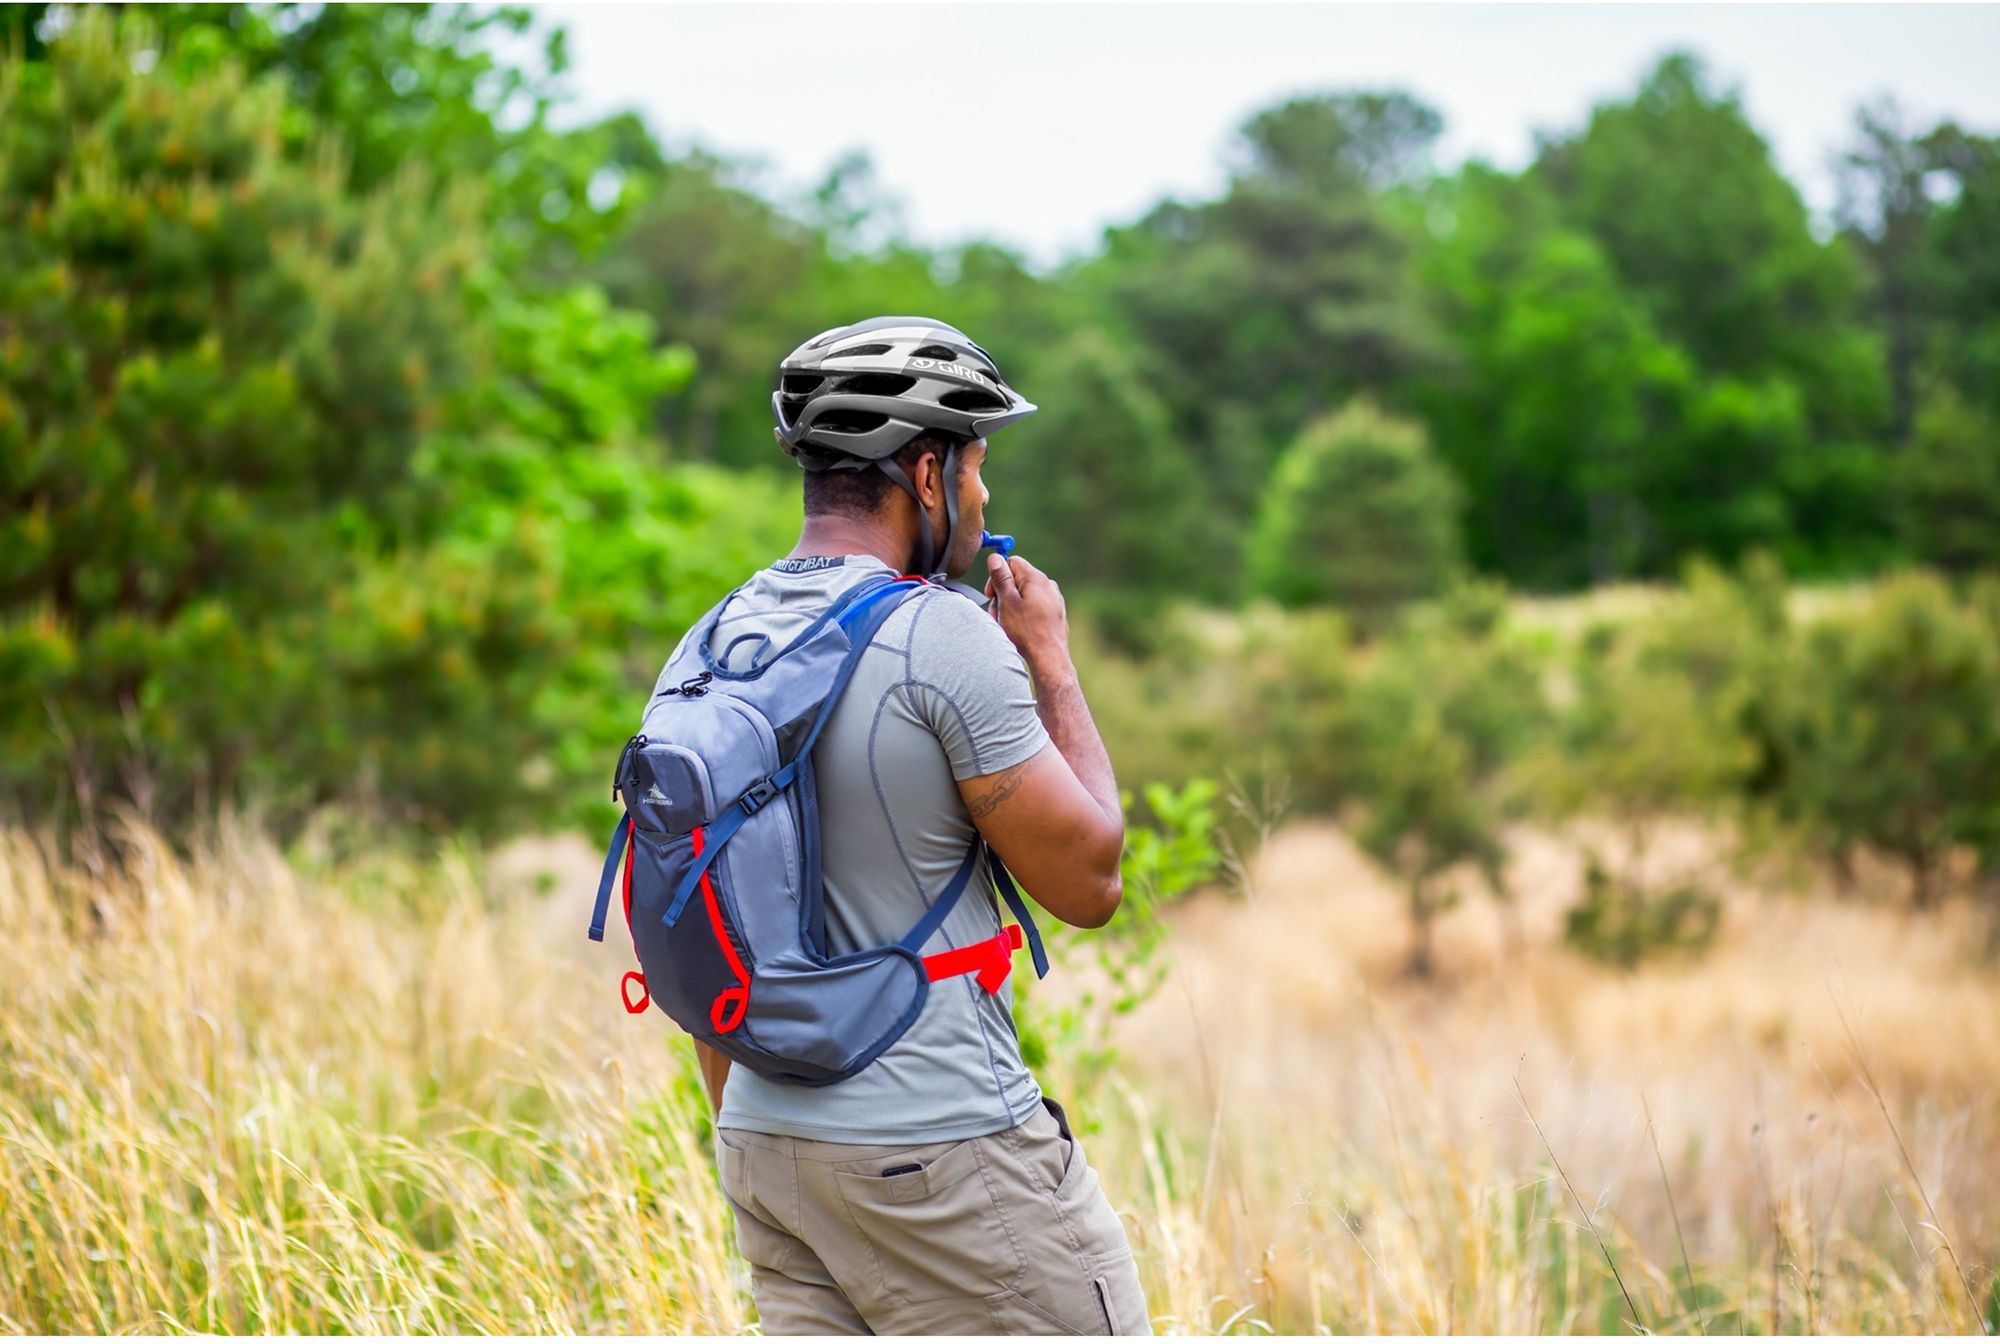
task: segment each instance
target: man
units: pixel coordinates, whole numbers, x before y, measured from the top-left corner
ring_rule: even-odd
[[[915,1024],[855,1077],[824,1088],[775,1083],[697,1046],[717,1120],[718,1161],[765,1333],[1151,1333],[1129,1243],[1057,1102],[1044,1096],[1021,1058],[1011,1013],[1011,977],[993,994],[963,975],[935,983]],[[1070,661],[1064,602],[1057,584],[1024,559],[991,556],[984,596],[938,583],[905,600],[877,633],[815,747],[829,954],[895,942],[950,882],[977,830],[1040,906],[1068,924],[1101,927],[1119,907],[1123,824],[1114,775]],[[884,317],[823,333],[782,362],[774,404],[779,442],[805,469],[805,525],[792,552],[748,582],[709,638],[717,658],[734,671],[762,647],[782,647],[848,586],[874,574],[960,575],[981,550],[986,434],[1031,413],[984,351],[953,327],[925,318]],[[928,953],[993,939],[1002,925],[984,872],[923,950]]]

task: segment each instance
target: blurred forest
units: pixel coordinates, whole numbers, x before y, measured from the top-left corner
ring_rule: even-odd
[[[857,156],[800,199],[770,199],[744,164],[674,152],[632,115],[576,124],[562,34],[523,11],[419,6],[163,5],[133,11],[19,4],[0,11],[0,809],[64,825],[129,807],[173,831],[249,805],[281,832],[331,802],[418,827],[493,835],[596,817],[607,749],[675,635],[730,584],[789,544],[797,479],[770,439],[767,400],[774,361],[807,334],[875,312],[936,314],[976,334],[1042,412],[994,444],[993,517],[1070,590],[1115,756],[1132,784],[1210,776],[1352,817],[1368,847],[1408,882],[1420,930],[1469,873],[1499,874],[1498,825],[1523,813],[1704,811],[1904,863],[1916,899],[1992,885],[2000,860],[2000,589],[1980,576],[2000,562],[2000,134],[1914,122],[1890,102],[1856,109],[1836,222],[1816,224],[1733,91],[1691,54],[1666,55],[1631,93],[1546,136],[1521,172],[1434,163],[1439,114],[1401,91],[1337,91],[1267,107],[1240,127],[1219,198],[1164,201],[1054,271],[985,240],[934,250],[883,233],[895,205]],[[1669,586],[1581,623],[1535,619],[1542,598],[1634,582]],[[1576,937],[1700,927],[1701,912],[1598,909]]]

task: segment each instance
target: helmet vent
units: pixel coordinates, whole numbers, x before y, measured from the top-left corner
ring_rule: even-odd
[[[863,411],[844,408],[831,408],[819,416],[811,427],[815,431],[823,430],[838,433],[868,433],[887,424],[889,417],[884,413]]]
[[[799,395],[810,393],[825,381],[825,375],[815,374],[786,374],[783,380],[783,390],[786,394]]]
[[[939,404],[954,410],[970,413],[1005,410],[1007,403],[993,394],[975,389],[962,389],[945,394],[939,398]]]
[[[912,354],[912,358],[925,358],[950,362],[956,362],[959,357],[958,353],[949,347],[941,345],[933,344],[915,350]]]
[[[873,343],[847,347],[829,353],[825,358],[834,359],[881,355],[889,353],[891,347],[887,344]]]
[[[899,396],[913,387],[916,381],[914,377],[884,373],[864,373],[845,378],[839,385],[838,390],[844,394],[887,396]]]

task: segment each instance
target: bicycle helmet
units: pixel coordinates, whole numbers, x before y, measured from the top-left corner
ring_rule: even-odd
[[[807,471],[879,469],[916,500],[916,489],[892,455],[921,434],[938,432],[956,441],[975,441],[1036,411],[1007,384],[990,355],[958,329],[935,319],[911,316],[883,316],[828,330],[803,344],[781,362],[772,399],[776,435],[783,449]],[[950,534],[941,553],[934,549],[929,518],[919,507],[922,572],[950,554],[958,523],[956,494],[946,494]],[[947,480],[952,476],[957,446],[944,458]]]

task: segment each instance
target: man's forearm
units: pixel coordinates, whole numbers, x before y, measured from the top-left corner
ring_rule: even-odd
[[[694,1046],[704,1085],[710,1099],[712,1112],[719,1114],[724,1086],[731,1066],[731,1059],[706,1044],[696,1040]]]
[[[1075,775],[1106,815],[1122,832],[1123,818],[1113,767],[1087,705],[1075,667],[1066,654],[1039,659],[1030,669],[1036,691],[1038,715],[1056,746]]]

